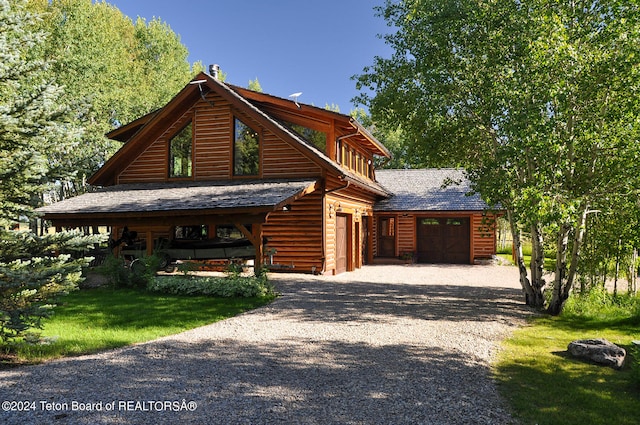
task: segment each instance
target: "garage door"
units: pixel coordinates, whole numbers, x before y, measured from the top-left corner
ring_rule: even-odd
[[[460,264],[469,263],[470,245],[470,233],[469,218],[420,218],[417,220],[418,254],[418,261],[422,263],[456,263]]]

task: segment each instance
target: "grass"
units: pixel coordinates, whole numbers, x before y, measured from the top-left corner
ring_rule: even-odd
[[[631,352],[631,341],[640,339],[640,318],[636,312],[630,315],[619,310],[615,312],[610,309],[606,315],[583,311],[578,314],[567,313],[559,317],[539,317],[531,320],[529,325],[518,330],[504,344],[495,367],[495,371],[501,392],[510,403],[516,415],[523,424],[556,425],[638,424],[640,397],[640,383],[633,376],[631,364],[639,359],[633,359],[628,355],[627,362],[621,371],[570,358],[567,353],[567,346],[572,340],[590,338],[605,338]]]
[[[44,344],[19,344],[11,355],[9,364],[37,363],[48,359],[86,354],[151,340],[225,319],[268,303],[274,297],[250,298],[218,298],[202,296],[188,296],[157,294],[135,289],[122,289],[100,288],[73,292],[60,300],[60,304],[55,309],[55,314],[45,322],[42,337],[51,342]]]

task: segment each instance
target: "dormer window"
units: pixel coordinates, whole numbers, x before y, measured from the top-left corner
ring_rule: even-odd
[[[258,176],[260,159],[259,154],[259,134],[240,120],[235,117],[234,124],[234,167],[233,172],[234,176]]]
[[[192,132],[192,124],[190,121],[186,126],[181,129],[177,134],[170,139],[169,146],[169,178],[185,178],[192,177],[193,173],[192,154],[193,137]]]

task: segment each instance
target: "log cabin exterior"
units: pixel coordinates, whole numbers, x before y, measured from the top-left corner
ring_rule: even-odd
[[[374,254],[379,260],[408,257],[419,263],[451,263],[472,264],[491,259],[496,252],[495,211],[490,211],[478,194],[473,194],[462,169],[415,169],[411,170],[378,170],[377,175],[378,181],[394,195],[377,203],[374,209]]]
[[[164,107],[109,133],[108,137],[123,142],[123,146],[88,182],[98,190],[41,208],[40,212],[57,227],[108,226],[114,240],[126,230],[134,230],[150,255],[161,240],[173,240],[195,232],[198,238],[214,239],[228,234],[231,229],[254,245],[257,268],[267,256],[276,268],[311,273],[336,274],[353,270],[373,261],[374,257],[397,256],[407,249],[417,250],[417,235],[410,235],[409,227],[419,231],[402,212],[383,207],[395,198],[391,190],[376,180],[375,157],[390,158],[390,152],[356,121],[349,116],[227,84],[202,72]],[[393,252],[381,252],[378,211],[385,217],[397,216],[398,232]],[[474,243],[469,262],[479,255],[489,254]],[[472,226],[478,225],[477,218],[471,218]],[[413,223],[422,215],[413,214]]]

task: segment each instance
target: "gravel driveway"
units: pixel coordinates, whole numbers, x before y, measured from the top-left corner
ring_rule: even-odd
[[[490,364],[496,352],[498,342],[518,326],[529,313],[523,305],[515,267],[426,265],[422,266],[370,266],[356,272],[332,277],[301,275],[274,275],[273,279],[282,296],[268,306],[217,323],[151,342],[99,354],[67,359],[0,372],[0,400],[17,402],[3,405],[0,423],[15,424],[119,424],[123,423],[242,424],[504,424],[513,423],[490,377]],[[27,410],[6,412],[6,407]]]

